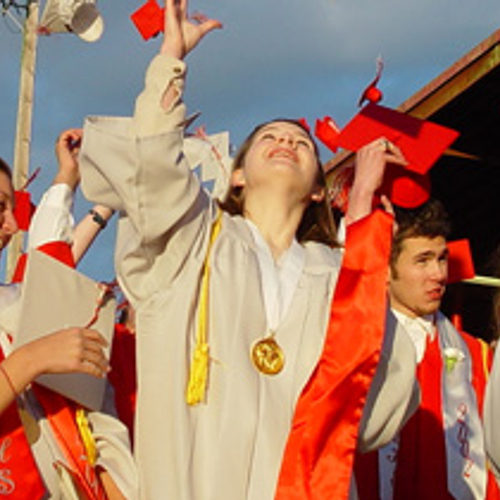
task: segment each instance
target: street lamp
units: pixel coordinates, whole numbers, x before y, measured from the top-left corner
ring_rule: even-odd
[[[18,109],[14,150],[13,177],[14,186],[18,188],[25,185],[29,174],[29,170],[35,73],[37,42],[38,34],[65,33],[74,33],[84,40],[89,42],[99,40],[104,28],[104,22],[96,6],[96,0],[47,0],[40,24],[38,23],[40,0],[0,0],[3,14],[9,13],[13,18],[12,10],[19,17],[24,17],[23,36],[23,46],[21,60],[21,67],[18,102]],[[12,240],[9,246],[6,265],[6,278],[10,279],[23,249],[24,235],[20,231]]]

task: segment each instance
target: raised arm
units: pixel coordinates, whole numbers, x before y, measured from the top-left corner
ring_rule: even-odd
[[[373,210],[373,197],[378,188],[381,186],[385,170],[387,164],[391,163],[403,166],[407,164],[407,162],[399,148],[382,137],[360,148],[356,155],[355,174],[353,185],[349,195],[349,200],[348,209],[346,215],[346,224],[349,224],[366,216]]]
[[[34,216],[30,227],[28,248],[36,248],[48,242],[58,241],[70,245],[75,265],[79,262],[98,234],[105,227],[108,220],[113,215],[113,211],[104,206],[97,205],[74,227],[72,209],[75,192],[80,182],[80,175],[78,159],[83,133],[82,129],[69,129],[62,132],[58,137],[55,148],[55,152],[58,164],[58,171],[55,176],[51,187],[45,193]]]
[[[212,19],[208,19],[200,14],[196,16],[189,17],[187,10],[187,0],[175,1],[177,0],[166,0],[165,16],[164,21],[164,39],[160,49],[160,53],[183,61],[186,56],[199,42],[206,34],[215,29],[223,27],[219,21]],[[176,88],[170,85],[166,90],[163,97],[162,103],[163,109],[168,109],[177,96]]]

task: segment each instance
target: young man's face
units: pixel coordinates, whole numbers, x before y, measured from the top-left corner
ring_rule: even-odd
[[[413,237],[403,240],[401,252],[391,271],[389,287],[391,306],[395,309],[411,317],[418,317],[434,313],[439,309],[447,280],[448,268],[448,252],[445,239],[439,236],[434,238],[422,237]]]

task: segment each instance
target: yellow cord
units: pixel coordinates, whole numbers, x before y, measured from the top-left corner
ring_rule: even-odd
[[[209,284],[210,270],[209,258],[214,243],[220,231],[222,219],[222,211],[218,209],[217,219],[212,227],[209,244],[203,267],[203,272],[200,296],[200,305],[196,343],[191,364],[188,383],[186,393],[186,402],[190,405],[196,405],[203,401],[206,391],[208,375],[209,353],[209,346],[207,342],[207,325]]]
[[[97,458],[97,451],[95,441],[84,409],[80,408],[76,411],[76,421],[84,446],[87,453],[88,460],[90,465],[93,466],[95,465]]]

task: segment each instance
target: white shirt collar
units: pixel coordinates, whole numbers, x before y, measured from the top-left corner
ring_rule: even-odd
[[[435,315],[433,314],[412,318],[401,312],[394,309],[392,311],[398,320],[403,326],[407,332],[414,344],[416,352],[416,356],[418,364],[423,359],[427,342],[427,337],[429,337],[432,342],[434,339],[436,334]]]

